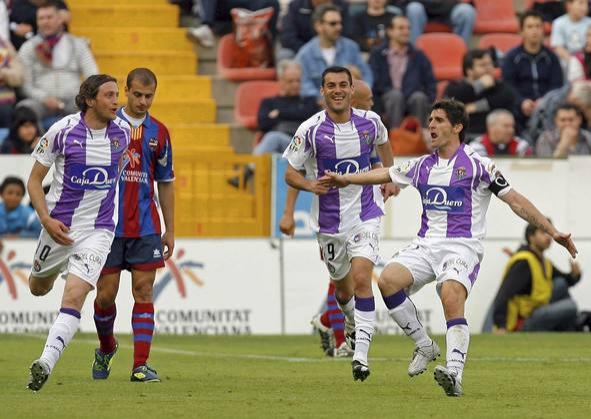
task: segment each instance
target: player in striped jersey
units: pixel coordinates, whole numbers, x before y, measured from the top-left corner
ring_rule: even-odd
[[[50,375],[63,351],[73,337],[80,324],[80,312],[88,292],[95,287],[110,248],[118,218],[117,209],[118,178],[126,163],[126,151],[129,143],[130,129],[129,124],[116,116],[118,89],[115,78],[104,74],[91,76],[82,83],[75,101],[81,112],[67,116],[55,123],[41,139],[32,155],[36,159],[28,181],[28,189],[31,200],[43,226],[29,279],[29,287],[33,295],[45,295],[50,291],[59,272],[67,269],[66,280],[60,312],[51,328],[41,357],[31,365],[28,388],[34,391],[40,390]],[[50,189],[46,197],[43,191],[42,182],[52,165],[55,169]]]
[[[174,251],[174,203],[172,151],[168,129],[148,113],[155,96],[157,80],[153,72],[145,68],[137,68],[128,73],[125,90],[127,98],[126,106],[118,110],[118,115],[131,124],[131,142],[128,150],[129,164],[123,172],[119,184],[119,222],[115,231],[115,238],[97,286],[97,294],[94,304],[95,313],[94,318],[100,345],[95,351],[95,360],[92,367],[93,379],[108,379],[112,359],[117,349],[117,342],[113,335],[113,327],[116,315],[115,299],[118,291],[121,269],[131,270],[134,303],[131,320],[134,339],[134,360],[130,380],[138,382],[160,382],[157,372],[147,364],[154,330],[154,311],[152,293],[156,270],[164,266],[164,262]],[[158,187],[158,195],[166,231],[161,235],[160,219],[154,195],[154,181]]]
[[[428,336],[417,315],[417,310],[405,291],[415,292],[426,284],[435,281],[447,323],[446,344],[446,367],[440,366],[435,367],[435,379],[448,396],[460,396],[462,392],[462,377],[468,349],[470,334],[464,312],[465,302],[477,277],[483,254],[482,240],[485,235],[485,217],[490,198],[493,193],[510,206],[517,215],[551,235],[555,241],[565,247],[574,259],[577,250],[569,234],[559,232],[528,199],[510,187],[506,180],[490,159],[480,156],[463,142],[468,119],[463,103],[452,100],[444,100],[434,104],[429,121],[429,130],[435,152],[390,168],[377,169],[367,173],[346,175],[330,173],[319,182],[326,187],[332,185],[343,187],[351,185],[379,184],[388,181],[394,181],[402,187],[412,185],[420,192],[423,210],[421,226],[416,240],[393,256],[382,272],[379,283],[381,293],[392,318],[416,344],[408,372],[411,377],[426,371],[428,362],[435,360],[439,353],[438,345]]]
[[[336,288],[336,299],[345,316],[347,336],[352,339],[354,325],[354,352],[352,366],[354,380],[365,380],[370,373],[367,360],[369,345],[375,329],[375,306],[371,285],[371,275],[375,264],[379,258],[379,222],[383,212],[383,200],[379,188],[370,186],[355,186],[338,190],[330,190],[316,180],[327,170],[345,173],[356,173],[370,170],[372,151],[376,145],[383,165],[389,167],[392,163],[392,155],[386,130],[378,115],[373,112],[351,108],[350,103],[354,87],[350,71],[342,67],[329,67],[322,74],[321,93],[326,105],[326,110],[319,112],[301,124],[284,155],[289,163],[286,173],[286,183],[295,189],[306,190],[315,193],[311,214],[312,227],[317,233],[317,238],[323,253],[323,258]],[[386,197],[394,193],[396,186],[387,181],[384,186]]]

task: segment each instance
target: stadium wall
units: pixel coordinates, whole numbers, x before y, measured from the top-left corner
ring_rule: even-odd
[[[158,274],[155,288],[156,322],[159,333],[192,334],[297,334],[310,332],[309,320],[322,306],[328,283],[326,270],[320,261],[316,241],[310,238],[288,239],[267,238],[263,239],[178,239],[174,256]],[[587,215],[591,206],[591,189],[588,184],[591,167],[591,158],[578,158],[561,161],[537,160],[499,161],[499,166],[512,185],[531,198],[562,230],[573,232],[580,254],[578,259],[584,274],[583,281],[570,291],[581,309],[591,310],[591,224]],[[48,296],[34,298],[28,291],[27,278],[36,244],[34,240],[5,240],[0,259],[0,332],[23,333],[44,332],[50,327],[57,312],[64,283],[60,279]],[[488,237],[485,241],[486,255],[477,281],[467,305],[467,314],[471,330],[476,333],[480,331],[487,311],[498,287],[507,257],[502,250],[505,246],[514,250],[522,240],[525,223],[512,214],[505,205],[493,199],[489,213]],[[414,237],[419,224],[418,198],[413,191],[404,191],[401,196],[391,201],[383,225],[386,239],[382,241],[381,250],[384,260]],[[443,333],[446,329],[442,311],[433,285],[426,287],[413,297],[426,326],[434,333]],[[130,318],[132,300],[128,274],[124,274],[118,299],[117,332],[131,333]],[[30,157],[12,157],[0,159],[0,173],[27,176],[31,162]],[[390,320],[381,299],[377,298],[379,328],[382,333],[400,333]],[[569,270],[568,257],[562,249],[555,245],[547,253],[559,268]],[[92,332],[92,293],[83,310],[82,331]]]

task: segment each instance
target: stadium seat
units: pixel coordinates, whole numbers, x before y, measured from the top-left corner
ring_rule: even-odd
[[[275,81],[248,81],[239,85],[236,91],[234,113],[235,119],[244,126],[250,129],[257,129],[257,113],[261,102],[263,98],[274,96],[279,92],[279,83]]]
[[[477,16],[474,29],[474,33],[479,34],[483,34],[495,32],[508,33],[518,33],[518,22],[513,5],[513,0],[497,0],[493,1],[487,0],[474,0],[474,4]]]
[[[495,48],[503,53],[505,53],[511,49],[521,44],[522,40],[521,36],[517,34],[501,33],[490,33],[482,36],[479,41],[478,47],[482,49],[487,49],[491,47]]]
[[[252,67],[248,68],[232,68],[230,63],[233,51],[237,48],[232,34],[227,34],[220,38],[217,53],[217,70],[220,75],[230,80],[235,81],[262,80],[274,80],[276,77],[276,72],[275,68],[256,68]]]
[[[466,46],[462,38],[452,33],[427,33],[418,37],[416,44],[417,48],[421,49],[427,56],[432,64],[435,77],[438,80],[450,80],[462,78],[462,60],[466,50]]]

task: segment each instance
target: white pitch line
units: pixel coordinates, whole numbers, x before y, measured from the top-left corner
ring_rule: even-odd
[[[245,359],[271,361],[281,361],[295,363],[312,363],[338,361],[348,361],[348,358],[312,357],[296,357],[276,355],[246,354],[200,352],[160,346],[154,345],[151,349],[152,352],[157,352],[187,356],[227,359]],[[534,357],[474,357],[468,356],[469,362],[495,362],[518,363],[540,363],[544,362],[563,363],[591,363],[591,357],[554,358]],[[407,362],[409,358],[393,357],[369,357],[370,360],[376,362]],[[83,343],[91,345],[97,345],[97,341],[88,339],[75,339],[70,343]],[[23,334],[22,336],[31,337],[44,340],[47,336],[36,334]],[[119,347],[133,350],[133,345],[120,344]]]

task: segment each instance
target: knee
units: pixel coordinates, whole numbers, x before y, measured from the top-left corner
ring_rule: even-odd
[[[428,104],[429,100],[427,96],[424,92],[420,91],[415,91],[417,92],[412,93],[408,100],[409,104],[418,105]]]
[[[426,19],[426,12],[424,7],[421,3],[417,2],[413,2],[409,3],[406,9],[406,13],[409,19],[416,18],[421,18]]]
[[[96,303],[100,308],[105,309],[112,306],[115,302],[116,294],[116,292],[112,292],[109,290],[98,290],[97,293],[95,300]]]
[[[451,16],[452,21],[457,22],[474,22],[476,18],[476,13],[475,8],[468,4],[459,4],[454,7],[452,11]]]
[[[134,284],[132,290],[133,296],[135,301],[139,303],[147,303],[152,302],[152,297],[153,287],[152,282],[146,281],[140,283]]]

